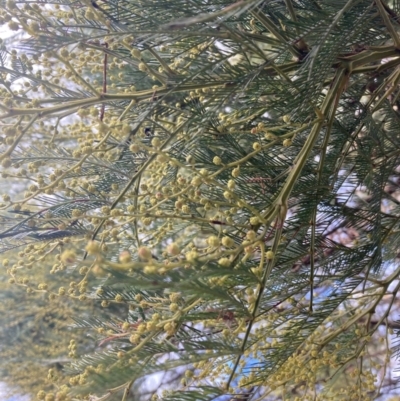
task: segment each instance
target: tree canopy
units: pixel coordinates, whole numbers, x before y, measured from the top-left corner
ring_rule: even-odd
[[[390,357],[397,358],[397,314],[399,282],[400,122],[400,1],[374,0],[146,0],[58,0],[42,2],[0,0],[0,23],[15,34],[0,44],[0,148],[1,178],[5,189],[0,207],[0,249],[11,287],[1,290],[2,298],[15,299],[22,288],[29,296],[11,308],[39,319],[41,307],[61,313],[54,315],[56,331],[68,324],[76,338],[68,343],[64,360],[50,361],[44,350],[36,351],[37,362],[51,370],[35,391],[39,400],[216,400],[374,400],[391,392]],[[63,308],[69,309],[72,318],[64,321]],[[58,340],[56,335],[44,349],[50,350]]]

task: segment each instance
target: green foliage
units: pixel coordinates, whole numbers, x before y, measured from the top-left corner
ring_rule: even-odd
[[[70,363],[73,359],[73,352],[68,355],[66,351],[71,341],[79,342],[79,352],[92,352],[95,348],[93,341],[85,336],[84,331],[71,330],[71,317],[78,313],[82,317],[102,312],[92,301],[81,305],[67,296],[53,297],[43,290],[33,290],[40,283],[48,283],[54,287],[61,284],[51,279],[48,266],[41,268],[37,265],[34,271],[27,276],[18,278],[21,285],[16,287],[11,278],[9,283],[1,281],[1,326],[0,335],[1,343],[0,354],[2,361],[0,369],[1,379],[16,386],[14,390],[20,393],[35,394],[44,389],[50,392],[54,389],[52,383],[55,379],[69,378],[64,375],[63,366]],[[50,291],[56,289],[50,287]],[[23,287],[27,287],[28,291]]]
[[[368,354],[381,325],[393,326],[391,313],[400,285],[397,278],[399,155],[399,2],[287,0],[283,1],[171,0],[31,3],[9,0],[1,3],[0,21],[22,34],[0,44],[1,148],[2,177],[26,186],[17,196],[3,195],[0,242],[3,252],[25,245],[14,265],[4,262],[14,283],[33,292],[32,285],[20,278],[45,261],[53,264],[51,284],[38,286],[53,299],[65,295],[82,301],[95,300],[109,311],[91,318],[77,310],[74,325],[92,333],[99,350],[81,356],[64,369],[71,376],[59,399],[128,399],[133,392],[146,399],[209,400],[235,393],[238,399],[315,399],[374,399],[380,393],[382,384],[374,384],[377,360]],[[184,374],[178,386],[174,377],[153,395],[146,393],[145,379],[158,372]],[[57,288],[69,275],[81,275],[64,295]],[[65,385],[61,376],[55,384]]]

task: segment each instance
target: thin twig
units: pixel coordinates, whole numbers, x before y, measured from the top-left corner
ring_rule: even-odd
[[[101,93],[105,94],[107,91],[107,64],[108,56],[107,52],[104,52],[103,69],[103,92]],[[105,104],[103,101],[101,108],[100,115],[99,117],[100,121],[103,121],[105,112]],[[108,43],[106,42],[103,44],[107,50],[108,47]]]

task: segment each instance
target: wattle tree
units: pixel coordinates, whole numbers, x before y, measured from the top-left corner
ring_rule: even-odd
[[[4,299],[15,299],[12,290],[16,285],[30,296],[12,304],[9,313],[38,314],[34,299],[48,299],[47,311],[68,301],[70,315],[62,322],[75,337],[56,361],[37,351],[35,363],[51,371],[30,383],[39,400],[197,400],[374,400],[396,394],[393,372],[397,357],[400,213],[400,101],[400,1],[374,0],[239,0],[121,0],[32,2],[9,0],[0,2],[0,21],[11,36],[0,43],[0,157],[3,194],[0,209],[0,249],[11,287],[0,291]],[[4,366],[23,369],[24,361],[7,358]],[[47,273],[38,281],[38,271],[44,267]],[[20,319],[22,329],[32,319]],[[59,344],[55,335],[49,347]],[[12,384],[12,369],[6,378]]]

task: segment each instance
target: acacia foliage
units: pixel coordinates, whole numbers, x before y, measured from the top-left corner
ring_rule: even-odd
[[[102,307],[95,302],[78,303],[71,298],[49,296],[48,291],[54,292],[61,285],[52,280],[49,271],[52,267],[45,264],[42,266],[35,266],[34,270],[24,275],[19,275],[18,280],[23,285],[15,286],[14,278],[8,279],[7,275],[2,272],[0,284],[0,306],[1,310],[0,327],[0,337],[1,341],[0,356],[2,362],[0,368],[0,376],[3,383],[8,383],[8,387],[2,386],[2,399],[8,399],[7,395],[14,395],[14,400],[26,400],[35,399],[37,393],[41,390],[51,394],[54,390],[53,382],[67,382],[69,377],[64,374],[63,367],[71,362],[78,353],[84,353],[93,352],[96,348],[96,343],[87,336],[87,332],[77,330],[71,327],[74,316],[79,315],[81,319],[86,319],[95,314],[101,313]],[[67,392],[68,388],[61,385],[58,389],[58,398],[62,399],[62,394]],[[45,290],[36,290],[38,285],[46,283],[49,287]],[[114,316],[119,311],[115,309],[111,312]]]
[[[389,317],[399,289],[398,274],[398,96],[399,64],[398,1],[236,1],[101,1],[3,2],[0,20],[21,35],[3,44],[0,51],[2,145],[2,177],[26,183],[27,190],[17,196],[3,195],[1,245],[3,251],[25,246],[19,260],[7,270],[17,285],[33,289],[19,277],[44,259],[53,261],[54,282],[73,271],[83,277],[67,290],[50,291],[45,283],[37,289],[49,292],[50,297],[67,296],[81,300],[96,299],[105,307],[118,303],[129,305],[129,311],[117,325],[102,317],[78,320],[77,326],[96,333],[105,350],[79,358],[69,366],[69,395],[58,395],[78,399],[91,395],[126,400],[134,386],[151,373],[187,369],[178,389],[152,395],[165,400],[210,400],[236,393],[242,398],[278,399],[277,388],[289,399],[373,399],[382,390],[374,382],[377,362],[366,354],[373,334]],[[348,371],[355,377],[350,386],[343,386],[338,378]]]

